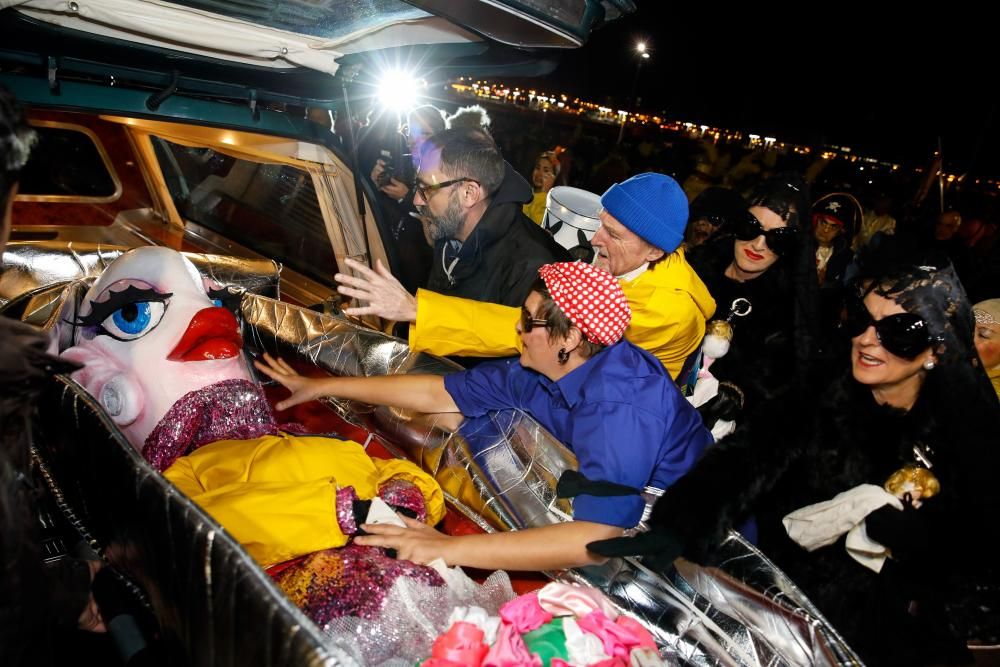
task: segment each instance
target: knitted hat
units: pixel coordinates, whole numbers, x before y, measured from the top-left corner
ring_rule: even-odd
[[[655,247],[671,254],[680,245],[688,218],[688,203],[685,194],[674,179],[659,173],[642,173],[608,189],[601,198],[603,208],[627,228]]]
[[[539,273],[554,301],[570,320],[590,342],[607,345],[613,344],[620,340],[631,319],[631,313],[628,301],[617,279],[609,273],[592,265],[579,262],[546,264],[539,269]]]

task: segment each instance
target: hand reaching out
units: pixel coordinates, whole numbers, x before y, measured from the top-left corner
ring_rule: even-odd
[[[382,264],[380,260],[376,260],[375,268],[372,270],[360,263],[350,259],[345,259],[345,266],[360,274],[359,278],[338,272],[334,277],[339,284],[338,292],[368,303],[364,306],[343,309],[345,314],[353,316],[375,315],[384,319],[400,322],[414,322],[416,318],[416,300]]]
[[[288,398],[276,403],[275,408],[279,410],[284,410],[299,404],[315,400],[323,395],[320,389],[321,380],[305,377],[296,372],[289,364],[280,358],[276,359],[265,353],[263,358],[265,363],[255,359],[254,364],[257,369],[290,390],[291,394]]]
[[[454,564],[449,558],[449,543],[453,538],[419,521],[405,516],[401,517],[406,524],[405,528],[388,524],[363,524],[362,528],[370,535],[355,538],[355,542],[360,545],[381,547],[395,549],[397,553],[397,558],[409,560],[425,565],[437,558],[445,560],[449,566]]]

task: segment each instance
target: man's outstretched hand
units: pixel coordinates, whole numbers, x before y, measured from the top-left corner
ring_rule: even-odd
[[[338,272],[334,277],[339,284],[337,292],[356,299],[367,305],[343,309],[345,314],[353,316],[375,315],[384,319],[399,322],[414,322],[416,318],[416,300],[384,266],[380,260],[376,260],[374,271],[360,263],[348,258],[344,265],[360,275],[356,277]]]

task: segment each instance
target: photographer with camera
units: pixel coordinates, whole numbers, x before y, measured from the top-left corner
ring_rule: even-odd
[[[443,112],[430,104],[414,108],[407,114],[405,123],[399,128],[381,135],[376,131],[368,134],[363,142],[368,144],[365,151],[370,159],[374,158],[370,178],[375,187],[381,194],[379,204],[386,219],[391,221],[393,236],[401,262],[400,281],[412,292],[423,285],[430,270],[431,249],[413,202],[415,169],[414,158],[427,138],[445,129],[445,117]]]

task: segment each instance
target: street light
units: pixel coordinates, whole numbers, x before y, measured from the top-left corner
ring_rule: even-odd
[[[638,55],[635,75],[630,95],[627,101],[626,107],[631,110],[635,104],[638,83],[643,62],[650,58],[650,54],[646,43],[641,41],[636,44],[635,49],[637,55]],[[618,138],[616,143],[620,144],[622,140],[627,116],[623,116]]]
[[[636,72],[630,96],[627,105],[630,110],[635,106],[637,89],[642,63],[650,58],[650,54],[646,43],[641,41],[636,44],[635,49],[638,56],[636,67]]]

